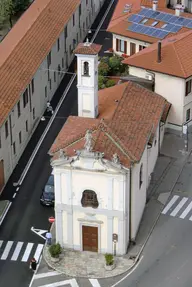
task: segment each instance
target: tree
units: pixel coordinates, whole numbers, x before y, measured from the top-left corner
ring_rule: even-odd
[[[26,10],[30,4],[32,2],[29,0],[13,0],[14,4],[15,13],[21,12]]]
[[[98,88],[101,89],[105,88],[105,84],[106,80],[105,77],[104,77],[101,75],[99,75],[98,78]]]
[[[15,12],[14,11],[14,4],[13,0],[1,0],[0,3],[0,22],[2,23],[7,19],[9,19],[10,27],[12,28],[13,25],[12,20],[12,16],[13,16]]]
[[[110,69],[107,63],[103,62],[100,62],[98,69],[98,71],[99,75],[103,76],[107,76],[109,72]]]

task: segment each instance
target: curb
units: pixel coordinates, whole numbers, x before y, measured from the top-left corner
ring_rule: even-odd
[[[0,227],[3,222],[12,204],[12,202],[8,201],[7,202],[7,203],[4,208],[2,214],[0,216]]]
[[[76,278],[80,278],[95,279],[107,279],[116,277],[121,275],[127,272],[133,268],[137,262],[135,261],[137,260],[134,261],[132,265],[128,267],[129,268],[125,270],[119,273],[120,274],[113,275],[106,277],[87,276],[81,276],[71,275],[67,273],[66,273],[63,271],[59,270],[54,266],[51,264],[49,260],[48,261],[45,255],[46,250],[47,252],[46,248],[45,248],[44,247],[43,253],[43,257],[47,265],[51,268],[59,273],[64,275],[68,277]],[[45,246],[46,247],[46,244]]]

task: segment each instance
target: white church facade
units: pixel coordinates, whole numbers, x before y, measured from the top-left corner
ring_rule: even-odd
[[[115,248],[117,256],[126,254],[129,243],[135,240],[145,206],[147,189],[163,138],[164,128],[170,105],[164,98],[134,83],[129,82],[102,90],[98,92],[98,53],[101,47],[95,44],[85,43],[79,44],[74,52],[77,56],[78,70],[78,116],[70,116],[60,132],[51,148],[50,153],[52,157],[51,164],[53,169],[55,184],[55,215],[56,239],[63,247],[81,251],[89,251],[103,253],[113,253]]]

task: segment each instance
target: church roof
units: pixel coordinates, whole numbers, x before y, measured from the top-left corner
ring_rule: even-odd
[[[101,49],[102,46],[98,44],[86,42],[84,43],[80,43],[73,52],[75,54],[92,55],[97,55]]]
[[[54,157],[52,158],[57,158],[57,154],[60,149],[64,149],[68,156],[74,156],[76,150],[80,150],[84,148],[85,140],[85,134],[88,129],[92,131],[93,141],[93,151],[103,152],[105,158],[111,160],[114,154],[117,153],[122,164],[127,167],[130,167],[131,163],[140,161],[144,150],[147,144],[153,136],[156,130],[160,120],[165,121],[170,107],[170,104],[161,96],[144,88],[137,84],[132,82],[126,82],[126,83],[99,91],[99,115],[97,119],[70,116],[63,127],[52,146],[50,152]]]

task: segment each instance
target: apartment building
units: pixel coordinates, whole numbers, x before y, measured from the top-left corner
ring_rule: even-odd
[[[140,1],[140,5],[136,2],[132,7],[130,4],[129,10],[123,10],[127,12],[121,15],[124,16],[113,18],[107,30],[112,33],[113,37],[112,47],[115,54],[126,57],[130,56],[134,54],[156,42],[184,32],[192,29],[192,14],[185,13],[182,5],[180,4],[176,5],[174,10],[166,8],[167,3],[164,1],[158,1],[154,0],[149,7],[149,2]]]
[[[66,71],[73,58],[73,51],[79,41],[83,40],[105,0],[35,0],[28,10],[24,13],[12,29],[1,43],[0,48],[0,132],[0,192],[9,178],[25,148],[39,121],[46,108],[46,103],[51,100],[64,75],[63,71]]]

